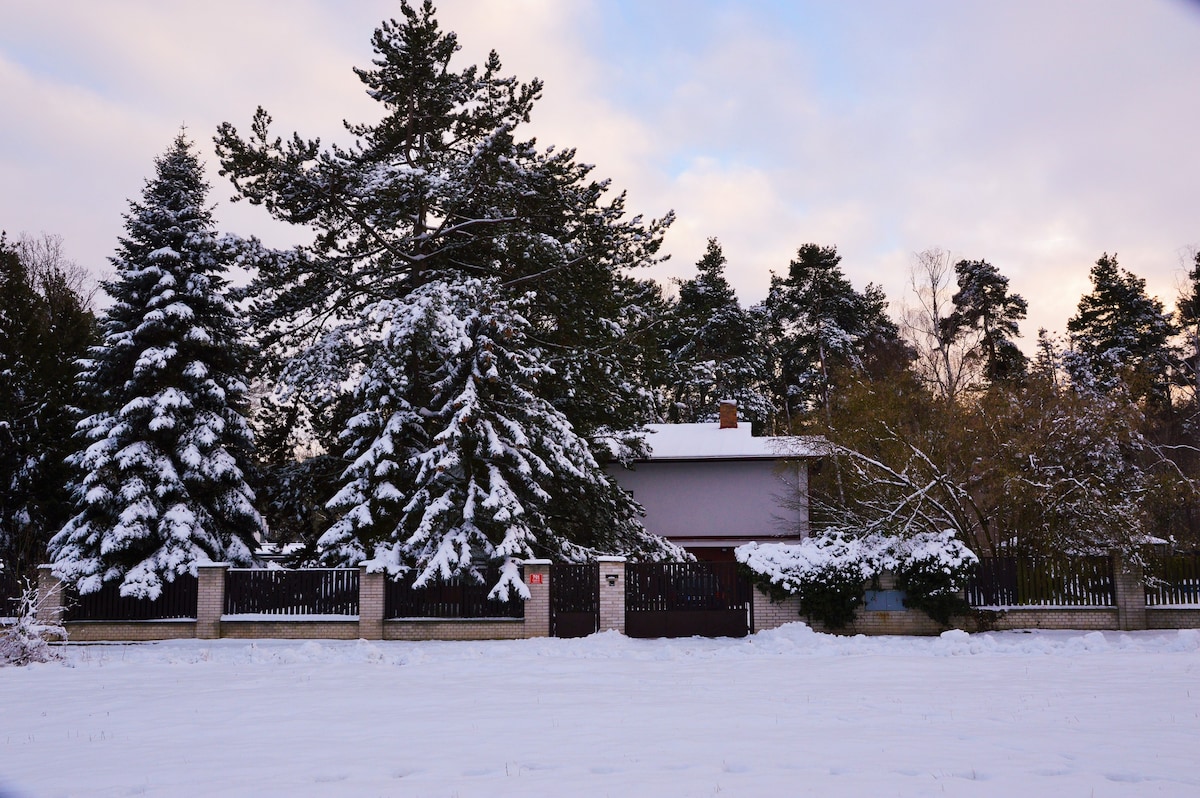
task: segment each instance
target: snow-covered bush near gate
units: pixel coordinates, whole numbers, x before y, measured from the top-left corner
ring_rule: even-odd
[[[886,556],[886,544],[880,536],[855,537],[841,530],[833,529],[795,544],[747,544],[736,549],[735,557],[750,570],[774,598],[793,594],[799,597],[801,614],[821,621],[831,628],[842,628],[853,620],[856,608],[863,602],[863,584],[891,562],[878,563],[879,556]]]
[[[956,535],[954,530],[948,529],[941,532],[923,532],[908,538],[887,538],[888,557],[894,562],[893,568],[899,573],[919,573],[948,578],[948,583],[937,589],[942,592],[956,592],[963,589],[972,569],[978,562],[978,558]]]
[[[939,533],[921,533],[911,538],[897,540],[893,545],[898,587],[906,591],[905,605],[921,610],[940,623],[947,624],[953,615],[966,613],[970,608],[961,594],[979,558],[957,538],[953,530],[945,530]]]
[[[49,640],[66,640],[66,631],[61,625],[43,623],[36,618],[40,601],[36,589],[27,583],[22,595],[18,601],[15,617],[11,622],[0,626],[0,666],[11,665],[21,666],[36,662],[46,662],[58,658],[58,652],[49,645]]]
[[[883,548],[882,539],[877,536],[855,538],[840,530],[830,530],[820,535],[807,538],[796,544],[768,544],[750,543],[736,548],[735,557],[753,572],[789,594],[799,594],[805,585],[814,581],[827,580],[829,574],[836,574],[842,579],[862,581],[869,579],[879,571],[872,562]]]
[[[955,535],[953,530],[920,533],[904,538],[884,536],[876,533],[860,536],[838,529],[830,529],[795,544],[747,544],[736,549],[735,557],[775,599],[794,594],[799,597],[801,613],[834,628],[841,628],[853,620],[856,608],[862,603],[865,583],[888,571],[896,572],[899,586],[907,591],[907,605],[924,610],[937,620],[946,623],[950,614],[964,609],[965,603],[958,596],[978,559]]]

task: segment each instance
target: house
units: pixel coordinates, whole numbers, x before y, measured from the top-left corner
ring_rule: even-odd
[[[797,542],[809,533],[808,484],[810,462],[827,452],[828,444],[823,437],[752,437],[749,423],[738,424],[736,404],[722,402],[720,422],[648,425],[650,458],[633,462],[628,468],[616,463],[609,465],[610,474],[646,509],[645,528],[686,548],[700,560],[732,562],[734,548],[747,542]]]

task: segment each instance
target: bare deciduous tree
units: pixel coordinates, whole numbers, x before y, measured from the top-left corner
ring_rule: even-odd
[[[963,392],[978,388],[983,381],[979,354],[983,333],[973,328],[953,330],[949,322],[955,307],[952,300],[955,289],[953,283],[954,270],[950,254],[938,248],[933,248],[915,254],[910,274],[912,304],[904,303],[902,313],[902,331],[916,352],[914,368],[933,393],[953,405]]]

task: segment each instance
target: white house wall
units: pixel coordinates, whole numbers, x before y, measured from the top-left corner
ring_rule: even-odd
[[[648,530],[685,545],[729,546],[750,540],[798,539],[808,533],[807,503],[800,500],[807,488],[807,466],[773,460],[747,460],[731,461],[693,460],[680,461],[640,462],[631,470],[614,464],[608,469],[646,510],[645,524]]]

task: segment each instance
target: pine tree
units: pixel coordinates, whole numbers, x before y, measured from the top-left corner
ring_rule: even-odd
[[[271,138],[271,117],[260,107],[245,140],[228,122],[220,127],[216,140],[223,171],[246,200],[266,206],[278,219],[316,230],[312,245],[259,271],[246,293],[253,298],[252,321],[273,348],[286,351],[306,350],[322,323],[361,317],[374,302],[402,297],[426,282],[447,276],[499,278],[514,297],[532,289],[538,295],[528,317],[556,373],[540,387],[585,435],[601,427],[627,427],[636,423],[646,401],[635,388],[643,381],[627,343],[634,332],[621,323],[628,294],[621,289],[622,271],[656,262],[668,216],[648,224],[626,214],[624,194],[604,202],[609,182],[590,179],[590,167],[574,162],[574,150],[544,149],[516,136],[543,90],[541,82],[502,77],[499,57],[493,52],[482,66],[455,70],[450,64],[459,47],[455,33],[441,31],[429,0],[418,7],[402,2],[402,19],[385,22],[375,31],[373,68],[354,70],[384,114],[378,124],[346,124],[355,144],[322,150],[319,141]]]
[[[1170,312],[1165,312],[1160,301],[1147,295],[1144,280],[1119,267],[1116,257],[1105,253],[1091,269],[1093,291],[1081,298],[1076,315],[1067,322],[1073,350],[1086,359],[1087,371],[1102,390],[1110,391],[1124,382],[1137,397],[1145,396],[1154,404],[1162,407],[1169,406],[1168,374],[1171,358],[1169,342],[1175,330]]]
[[[872,350],[882,350],[898,343],[898,327],[886,316],[886,302],[878,287],[869,285],[864,293],[858,293],[844,276],[836,248],[805,244],[791,261],[786,278],[772,274],[769,292],[763,307],[773,329],[775,361],[775,397],[785,420],[828,405],[832,386],[831,375],[838,368],[864,369]]]
[[[0,374],[0,568],[31,576],[37,565],[45,561],[46,543],[68,518],[69,497],[64,486],[69,478],[65,462],[76,417],[71,403],[78,401],[72,390],[76,359],[84,355],[95,334],[95,322],[84,297],[71,282],[71,264],[62,260],[58,237],[24,238],[14,246],[0,233]]]
[[[608,183],[589,179],[590,167],[575,163],[573,150],[542,149],[517,137],[541,91],[541,82],[502,77],[499,58],[493,52],[482,66],[455,70],[450,62],[459,48],[455,34],[440,30],[429,1],[419,7],[403,2],[401,20],[385,22],[374,34],[374,65],[356,72],[384,113],[378,124],[346,125],[355,144],[323,150],[317,141],[271,138],[269,116],[260,108],[246,140],[228,123],[218,130],[217,147],[224,171],[244,198],[267,207],[277,218],[315,230],[313,244],[289,253],[251,253],[264,264],[244,294],[251,300],[251,320],[279,373],[271,377],[317,401],[317,411],[342,401],[351,385],[353,458],[385,456],[399,469],[440,445],[428,419],[407,418],[403,413],[438,414],[422,377],[434,368],[412,353],[379,354],[362,340],[378,318],[397,316],[428,285],[452,286],[481,278],[506,301],[522,301],[528,329],[520,338],[545,370],[529,388],[530,397],[554,407],[598,452],[600,440],[645,420],[650,401],[644,371],[651,367],[636,326],[649,313],[631,305],[652,297],[623,271],[656,262],[667,218],[647,224],[626,215],[623,194],[605,202]],[[372,507],[366,528],[344,490],[333,506],[345,515],[325,537],[321,555],[350,564],[359,553],[350,538],[374,541],[381,512],[387,525],[400,518],[386,500]],[[549,550],[567,550],[552,543],[560,533],[589,548],[592,506],[563,497],[558,506],[562,520],[529,515],[532,530]],[[614,517],[633,517],[637,508],[627,496],[611,494],[623,506]],[[589,478],[613,485],[594,461]],[[470,358],[470,348],[450,349],[454,358]],[[412,487],[393,480],[402,496]],[[373,542],[360,553],[373,558]]]
[[[951,299],[955,309],[946,320],[946,332],[952,340],[968,329],[978,329],[983,333],[980,342],[984,364],[984,376],[990,384],[1019,379],[1027,370],[1027,359],[1014,342],[1019,335],[1018,322],[1026,317],[1028,304],[1019,294],[1009,294],[1008,278],[1001,275],[996,267],[985,261],[961,260],[954,266],[959,290]]]
[[[375,357],[357,391],[363,411],[350,422],[351,443],[344,487],[330,503],[341,517],[318,542],[319,555],[328,563],[366,562],[368,567],[394,574],[416,570],[416,584],[463,575],[482,582],[481,563],[501,565],[501,578],[491,592],[498,598],[527,594],[516,568],[516,560],[537,556],[574,561],[613,551],[656,558],[679,554],[672,546],[644,532],[628,500],[603,474],[588,447],[559,410],[535,393],[536,382],[551,373],[527,339],[529,323],[524,316],[532,299],[506,300],[496,281],[435,281],[423,286],[401,301],[378,303],[372,312]]]
[[[182,133],[156,162],[156,174],[126,215],[126,233],[111,261],[117,276],[103,285],[114,301],[101,322],[102,342],[93,348],[79,379],[79,388],[98,408],[77,427],[87,445],[70,458],[81,474],[77,489],[77,513],[50,542],[56,572],[85,593],[98,590],[103,582],[120,581],[122,595],[157,597],[163,584],[209,560],[245,564],[251,561],[250,541],[265,530],[245,478],[252,447],[252,435],[242,412],[246,404],[245,355],[238,313],[226,297],[222,249],[214,232],[201,165]]]
[[[1187,275],[1188,281],[1177,302],[1177,318],[1180,332],[1184,340],[1182,355],[1179,360],[1177,372],[1177,382],[1192,392],[1193,412],[1200,412],[1200,252],[1196,252],[1193,264]]]
[[[667,342],[673,367],[667,416],[673,422],[716,421],[721,399],[732,399],[757,429],[767,426],[771,420],[772,406],[766,390],[766,368],[761,331],[752,315],[741,307],[724,274],[726,259],[717,239],[709,239],[705,254],[697,263],[697,277],[679,283],[679,297],[672,316],[672,334]]]

